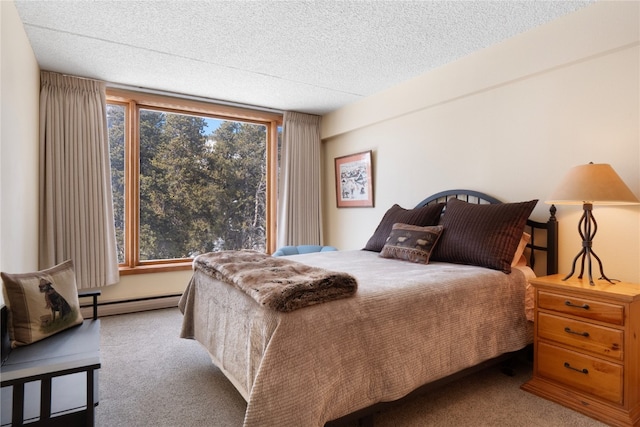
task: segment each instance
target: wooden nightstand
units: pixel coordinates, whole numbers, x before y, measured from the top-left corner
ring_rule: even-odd
[[[605,281],[597,281],[595,286],[589,285],[588,281],[574,278],[563,281],[563,275],[551,275],[530,280],[535,290],[534,366],[532,379],[523,385],[522,389],[576,410],[611,425],[630,426],[640,426],[640,285],[625,283],[610,284]]]

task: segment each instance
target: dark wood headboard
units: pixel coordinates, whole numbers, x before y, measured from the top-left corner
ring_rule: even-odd
[[[546,253],[546,275],[555,274],[558,272],[558,223],[555,216],[556,208],[552,204],[549,210],[550,214],[549,219],[545,222],[539,222],[528,218],[525,230],[531,235],[531,240],[527,246],[529,250],[529,255],[528,263],[533,270],[536,263],[536,252],[542,252]],[[455,190],[448,190],[440,192],[428,197],[416,205],[416,207],[421,207],[429,204],[445,202],[453,197],[470,203],[485,204],[498,204],[502,202],[496,198],[478,191],[461,189]]]

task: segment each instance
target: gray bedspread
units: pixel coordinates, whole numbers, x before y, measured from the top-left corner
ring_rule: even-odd
[[[531,341],[531,324],[526,320],[524,308],[526,277],[533,273],[527,268],[517,268],[510,274],[478,267],[441,263],[425,265],[378,257],[378,253],[365,251],[339,251],[292,256],[293,260],[328,269],[347,272],[356,278],[359,286],[354,297],[320,304],[285,313],[264,308],[236,287],[216,280],[196,269],[179,305],[184,315],[181,337],[197,339],[207,350],[213,361],[225,374],[247,401],[244,427],[318,426],[381,401],[391,401],[402,397],[418,387],[505,353],[521,349]]]

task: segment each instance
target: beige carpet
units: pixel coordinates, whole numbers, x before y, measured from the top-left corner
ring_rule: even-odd
[[[182,317],[177,309],[164,309],[102,318],[102,368],[100,372],[100,403],[96,410],[96,423],[98,427],[144,426],[204,426],[241,427],[246,404],[240,395],[212,363],[203,348],[196,342],[178,338]],[[502,374],[497,367],[489,368],[378,414],[375,419],[375,427],[470,426],[564,426],[587,427],[604,425],[578,413],[520,390],[519,386],[530,377],[531,366],[523,360],[516,365],[516,375],[512,377]]]

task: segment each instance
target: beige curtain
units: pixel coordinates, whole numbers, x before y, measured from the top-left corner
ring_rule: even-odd
[[[119,281],[112,201],[109,154],[106,120],[106,96],[104,83],[42,71],[41,76],[40,113],[40,221],[39,268],[47,268],[69,259],[74,261],[78,288],[89,288],[110,285]]]
[[[320,116],[291,112],[285,112],[283,119],[283,139],[281,149],[280,176],[278,206],[278,233],[277,246],[307,244],[322,244],[321,176],[320,137]]]

